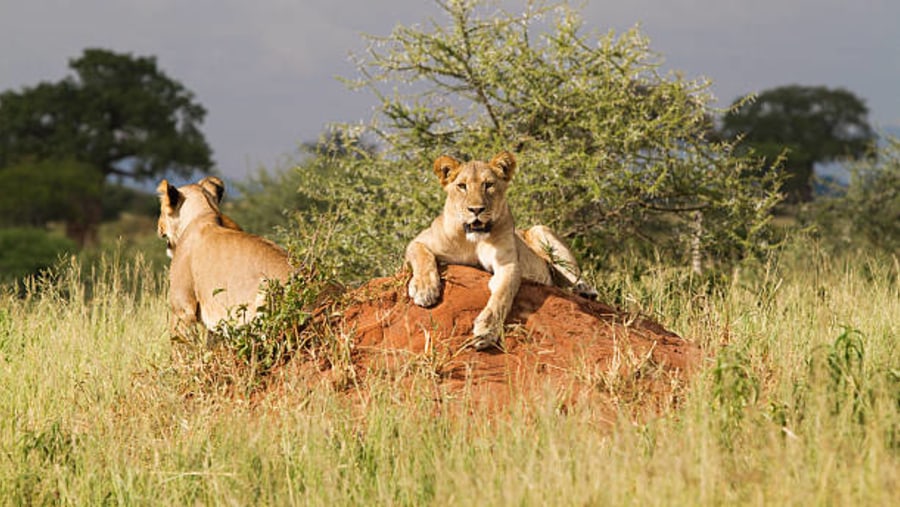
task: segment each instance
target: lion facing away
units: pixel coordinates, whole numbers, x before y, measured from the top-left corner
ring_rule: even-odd
[[[433,169],[447,195],[442,213],[407,246],[406,259],[413,272],[408,288],[409,295],[418,306],[428,307],[434,305],[441,295],[441,284],[438,263],[467,265],[480,267],[492,273],[489,286],[491,294],[485,307],[475,320],[473,345],[478,351],[498,345],[500,333],[522,279],[542,284],[571,288],[581,296],[596,298],[595,290],[582,281],[574,255],[556,234],[547,227],[538,225],[527,230],[516,230],[506,199],[506,191],[516,168],[516,161],[511,153],[503,151],[488,162],[474,161],[463,163],[449,156],[442,156],[435,161]]]
[[[169,300],[173,316],[170,328],[173,335],[184,336],[190,326],[199,321],[212,331],[223,319],[237,318],[240,323],[245,323],[255,317],[256,311],[265,301],[264,285],[269,279],[285,283],[293,272],[287,252],[272,242],[243,231],[229,218],[221,213],[218,206],[224,193],[224,183],[217,177],[206,177],[195,183],[176,188],[164,179],[157,188],[160,199],[160,216],[158,222],[158,235],[167,240],[167,252],[171,258]]]

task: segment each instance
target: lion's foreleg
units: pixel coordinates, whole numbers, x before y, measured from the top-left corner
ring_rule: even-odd
[[[195,326],[198,321],[198,317],[199,310],[195,301],[192,306],[183,301],[178,302],[174,301],[171,304],[172,313],[169,328],[171,337],[185,339],[192,335],[195,331]]]
[[[169,325],[169,330],[172,337],[187,338],[200,318],[200,310],[199,303],[195,295],[192,277],[188,276],[177,278],[170,274],[169,303],[171,314],[171,319]],[[175,269],[170,266],[170,270]]]
[[[485,307],[475,320],[473,329],[474,341],[473,345],[476,350],[482,350],[498,344],[503,325],[510,310],[521,283],[521,272],[517,263],[510,263],[496,268],[489,282],[490,297]]]
[[[408,293],[411,299],[418,305],[424,307],[430,307],[438,301],[441,293],[441,283],[435,255],[422,242],[414,241],[409,244],[406,253],[406,259],[412,269],[413,273],[408,288]]]

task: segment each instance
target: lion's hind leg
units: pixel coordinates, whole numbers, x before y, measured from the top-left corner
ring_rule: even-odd
[[[574,255],[561,239],[548,227],[538,225],[520,232],[522,238],[531,251],[547,262],[551,269],[551,275],[555,285],[572,289],[574,293],[589,299],[596,299],[598,295],[597,291],[581,277],[581,273]]]

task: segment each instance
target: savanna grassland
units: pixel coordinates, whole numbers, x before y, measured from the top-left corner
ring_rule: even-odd
[[[646,422],[632,422],[625,411],[612,431],[597,424],[593,407],[582,405],[561,413],[551,399],[524,400],[500,415],[435,416],[426,386],[420,399],[399,399],[389,380],[367,379],[369,398],[358,398],[337,383],[283,379],[277,395],[257,396],[261,381],[243,364],[205,349],[172,344],[166,334],[165,279],[140,259],[106,257],[92,269],[64,263],[54,275],[32,285],[25,296],[6,293],[0,301],[0,498],[4,504],[96,504],[510,505],[720,505],[724,504],[895,505],[900,501],[900,268],[897,257],[864,253],[832,255],[799,238],[765,263],[744,265],[727,277],[698,281],[681,269],[620,263],[595,277],[602,297],[644,311],[678,333],[703,345],[706,360],[685,391],[679,406]]]

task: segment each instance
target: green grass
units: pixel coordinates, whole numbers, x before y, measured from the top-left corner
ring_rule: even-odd
[[[0,502],[11,504],[136,504],[473,505],[665,505],[782,504],[887,505],[900,503],[900,274],[897,259],[859,253],[834,257],[800,242],[767,264],[746,267],[730,277],[696,279],[674,268],[619,266],[596,281],[608,299],[646,310],[672,329],[702,344],[708,355],[677,410],[640,424],[623,416],[613,431],[602,429],[590,407],[581,406],[560,415],[550,395],[496,417],[438,415],[424,377],[420,396],[400,396],[388,379],[370,381],[371,399],[363,400],[326,382],[305,382],[302,374],[282,380],[277,393],[260,397],[242,377],[241,368],[207,351],[181,353],[166,338],[165,280],[145,263],[108,258],[92,272],[80,272],[76,265],[64,267],[56,280],[35,286],[25,300],[5,295],[0,302]]]

